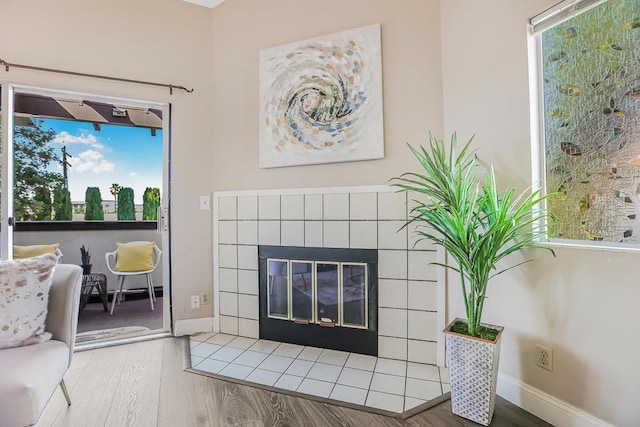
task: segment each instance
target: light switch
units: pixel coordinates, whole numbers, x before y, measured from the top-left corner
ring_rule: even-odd
[[[210,210],[210,197],[208,196],[200,196],[200,210]]]

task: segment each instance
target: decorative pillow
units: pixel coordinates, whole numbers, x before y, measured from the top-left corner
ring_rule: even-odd
[[[47,313],[49,292],[51,286],[53,273],[57,262],[57,256],[53,254],[46,254],[42,256],[20,260],[0,261],[0,348],[17,347],[46,341],[51,338],[51,334],[45,331],[45,321]]]
[[[154,247],[154,242],[144,242],[140,243],[116,243],[117,249],[115,271],[131,272],[152,270],[154,265],[153,255]]]
[[[51,244],[47,245],[39,245],[23,246],[13,245],[13,255],[14,259],[22,259],[35,257],[46,254],[51,253],[55,254],[58,248],[59,248],[59,244]]]

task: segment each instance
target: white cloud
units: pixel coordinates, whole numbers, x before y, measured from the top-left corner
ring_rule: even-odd
[[[52,142],[62,144],[80,144],[89,145],[94,148],[101,149],[105,147],[102,144],[98,142],[96,136],[86,131],[81,131],[81,134],[77,135],[72,135],[66,131],[62,131],[54,137]]]
[[[115,165],[104,158],[103,154],[95,150],[89,149],[69,159],[68,160],[71,165],[70,171],[77,173],[91,172],[95,173],[110,172],[114,170]]]
[[[136,172],[130,172],[129,176],[134,177],[140,175]]]

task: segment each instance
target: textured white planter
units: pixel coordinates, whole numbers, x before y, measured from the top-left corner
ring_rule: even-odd
[[[494,412],[499,359],[500,345],[503,327],[483,323],[480,325],[500,330],[494,342],[489,341],[456,333],[449,331],[453,324],[464,319],[457,318],[448,325],[444,332],[446,336],[447,355],[451,386],[451,403],[453,413],[460,416],[486,426],[490,424]]]

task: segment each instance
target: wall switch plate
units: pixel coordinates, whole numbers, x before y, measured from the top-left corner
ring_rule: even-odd
[[[206,305],[210,304],[210,296],[209,292],[205,292],[200,295],[200,301],[202,305]]]
[[[553,371],[553,349],[538,344],[536,347],[536,365],[540,367],[549,371]]]
[[[191,309],[199,309],[200,307],[200,295],[192,295],[191,298]]]
[[[200,196],[200,210],[210,210],[210,198],[207,194],[207,196]]]

